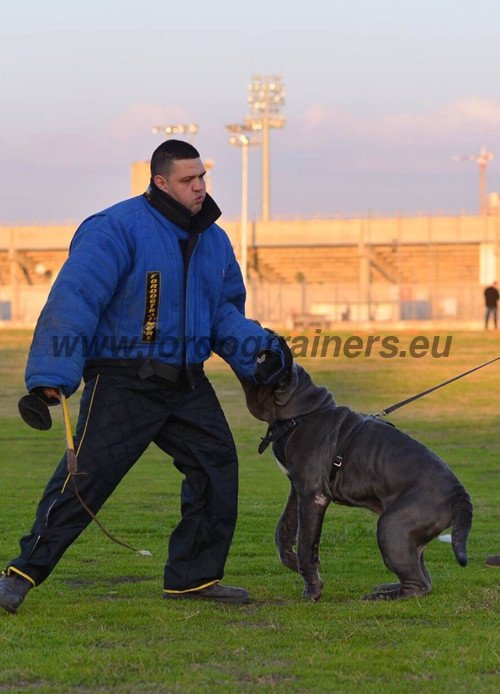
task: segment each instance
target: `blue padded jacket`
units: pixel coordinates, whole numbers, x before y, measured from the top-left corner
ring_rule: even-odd
[[[61,387],[68,397],[78,388],[86,361],[97,359],[152,359],[178,366],[203,363],[213,351],[221,355],[241,377],[255,383],[255,359],[257,352],[264,348],[273,350],[283,358],[278,341],[254,322],[244,317],[245,290],[240,270],[227,235],[217,224],[212,224],[200,234],[185,274],[183,254],[179,242],[188,239],[188,232],[171,222],[148,202],[143,195],[119,203],[85,220],[78,229],[71,243],[69,255],[52,288],[36,327],[26,369],[27,390],[43,386]]]

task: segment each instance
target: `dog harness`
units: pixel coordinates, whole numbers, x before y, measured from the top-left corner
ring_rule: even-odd
[[[372,416],[363,416],[363,418],[357,422],[348,435],[344,440],[334,456],[331,474],[331,479],[342,466],[345,458],[348,451],[349,447],[355,436],[368,419],[372,419]]]
[[[383,424],[386,424],[393,427],[396,426],[391,422],[379,419],[376,415],[364,415],[361,420],[359,420],[342,443],[333,459],[331,478],[332,479],[336,473],[343,464],[349,448],[356,435],[365,423],[370,420],[376,420]]]
[[[342,466],[348,453],[349,447],[363,425],[370,420],[376,420],[393,427],[396,425],[388,421],[379,419],[376,415],[364,415],[355,425],[351,430],[346,438],[342,442],[334,456],[331,477],[331,479]],[[297,417],[287,420],[276,422],[268,427],[266,434],[261,440],[258,449],[260,455],[267,449],[270,444],[279,440],[294,429],[295,429],[299,422],[309,415],[305,415],[301,417]]]

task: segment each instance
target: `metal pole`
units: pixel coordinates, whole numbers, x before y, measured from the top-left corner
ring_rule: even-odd
[[[270,184],[269,139],[269,123],[268,104],[266,100],[265,109],[262,120],[262,221],[267,222],[269,219],[270,212],[269,208],[270,194]]]
[[[241,218],[240,241],[241,246],[240,253],[240,263],[244,282],[247,280],[247,274],[248,262],[247,258],[248,240],[248,166],[249,140],[242,140],[241,150],[242,154],[242,188],[241,211]]]
[[[20,299],[18,273],[18,268],[16,242],[14,229],[11,229],[10,234],[10,243],[8,253],[8,258],[10,266],[10,278],[11,300],[11,319],[12,323],[20,322]]]
[[[365,224],[361,222],[358,246],[359,262],[359,287],[358,287],[360,307],[365,306],[366,308],[366,320],[370,320],[370,261],[367,248]],[[363,315],[364,311],[360,311],[360,315],[358,316],[361,320],[365,319]]]
[[[487,182],[486,178],[487,172],[487,163],[485,160],[484,162],[480,161],[479,163],[480,185],[480,214],[483,215],[487,214],[488,209],[487,190]]]
[[[231,133],[235,133],[229,139],[230,144],[236,146],[241,147],[241,206],[240,229],[240,251],[239,256],[240,262],[240,266],[244,281],[246,282],[248,270],[248,183],[249,161],[249,147],[258,144],[257,140],[247,133],[251,133],[251,126],[244,124],[231,124],[224,127]]]

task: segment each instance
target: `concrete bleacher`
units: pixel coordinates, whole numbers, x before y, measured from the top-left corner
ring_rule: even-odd
[[[337,246],[315,247],[308,246],[298,247],[279,246],[254,248],[249,256],[250,264],[261,281],[268,282],[296,283],[301,281],[319,283],[344,282],[357,281],[359,274],[359,261],[360,257],[357,247],[352,246]]]
[[[371,264],[374,282],[386,280],[398,284],[431,283],[479,282],[480,262],[479,243],[457,243],[450,244],[437,243],[433,244],[407,244],[398,246],[392,245],[374,245],[367,251]]]
[[[67,256],[67,249],[51,250],[40,250],[17,250],[13,253],[5,250],[0,250],[0,285],[8,285],[14,280],[21,284],[32,285],[36,285],[51,284],[62,266]],[[11,277],[15,272],[15,278]]]
[[[253,276],[263,282],[276,283],[296,283],[301,281],[311,283],[356,283],[360,280],[361,262],[364,257],[368,264],[371,281],[392,284],[478,282],[480,269],[479,247],[478,243],[424,244],[373,244],[361,246],[352,244],[324,246],[277,246],[252,248],[249,254],[249,264]]]
[[[0,288],[7,288],[15,284],[21,286],[44,285],[49,288],[64,262],[68,254],[69,244],[77,225],[69,223],[63,224],[0,226]]]
[[[397,247],[386,245],[372,245],[363,249],[370,264],[372,281],[405,284],[420,282],[477,282],[479,274],[479,253],[477,244],[414,244]],[[341,283],[358,282],[360,273],[360,262],[362,255],[358,246],[347,245],[343,246],[308,247],[265,247],[249,249],[249,265],[252,276],[264,282],[277,283],[294,283],[302,281],[317,283]],[[55,277],[67,256],[67,249],[39,250],[17,250],[15,256],[19,282],[32,285],[46,283]],[[7,251],[0,250],[0,284],[9,284],[12,270],[12,258]]]

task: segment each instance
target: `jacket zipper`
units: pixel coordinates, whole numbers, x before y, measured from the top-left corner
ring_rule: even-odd
[[[188,258],[188,264],[185,273],[185,295],[184,318],[183,343],[183,365],[185,368],[187,381],[190,388],[194,390],[195,385],[192,373],[188,367],[187,360],[186,331],[188,313],[189,297],[189,281],[192,261],[200,240],[200,236],[198,233],[195,244]]]

